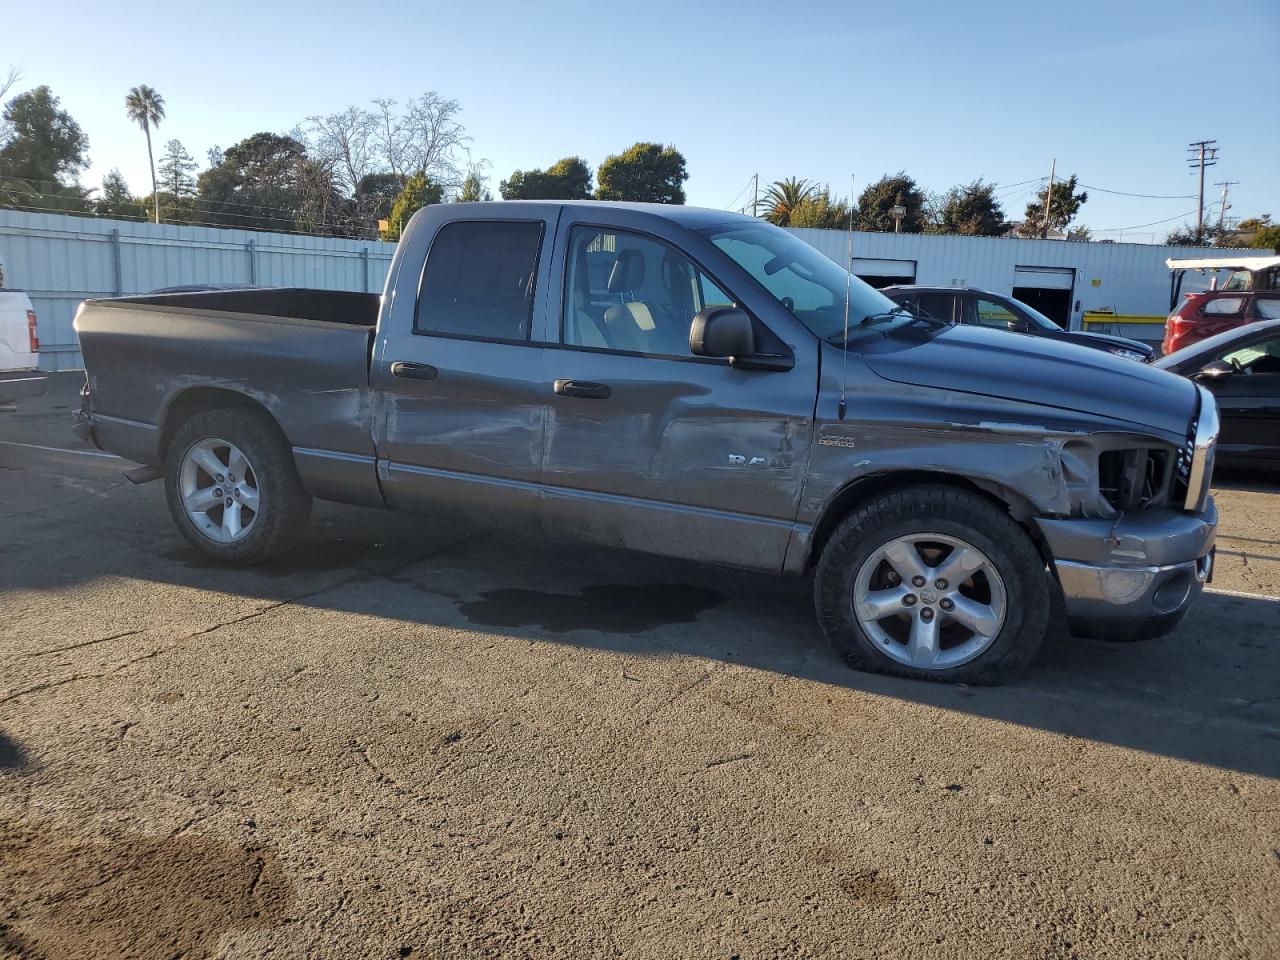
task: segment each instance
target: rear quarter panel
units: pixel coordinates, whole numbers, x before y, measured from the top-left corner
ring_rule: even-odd
[[[368,483],[375,487],[368,366],[371,328],[313,321],[104,301],[86,301],[74,321],[85,360],[98,439],[105,448],[139,462],[156,463],[162,457],[161,432],[168,411],[187,391],[212,388],[235,392],[256,401],[274,417],[295,451],[304,451],[298,462],[305,482],[311,469],[304,461],[311,451],[357,466],[367,465]]]

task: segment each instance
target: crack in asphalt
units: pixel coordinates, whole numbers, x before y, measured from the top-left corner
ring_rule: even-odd
[[[141,634],[146,631],[140,629],[136,629],[105,637],[35,652],[15,655],[24,659],[38,658],[94,645]]]
[[[311,591],[268,604],[246,614],[214,624],[181,637],[169,645],[160,647],[101,672],[81,674],[51,680],[9,693],[0,698],[0,706],[26,696],[84,680],[100,679],[117,674],[137,664],[172,651],[192,640],[215,632],[224,628],[258,618],[279,609],[342,587],[356,581],[372,577],[384,578],[393,575],[427,559],[445,554],[478,538],[465,537],[439,548],[418,555],[382,571],[358,570],[335,582]],[[143,629],[135,633],[147,633]]]

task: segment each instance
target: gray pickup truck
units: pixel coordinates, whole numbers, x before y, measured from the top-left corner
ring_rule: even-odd
[[[1093,350],[914,317],[793,236],[758,220],[717,211],[636,204],[511,202],[435,205],[416,214],[398,246],[382,296],[307,290],[222,291],[86,301],[75,321],[88,372],[79,431],[102,448],[147,466],[134,473],[164,478],[171,515],[187,540],[213,557],[246,564],[277,555],[298,539],[315,498],[457,517],[553,536],[777,573],[813,576],[818,623],[851,666],[918,677],[992,683],[1012,678],[1034,658],[1053,610],[1064,609],[1075,634],[1135,639],[1167,632],[1178,623],[1210,574],[1217,511],[1208,492],[1218,422],[1213,398],[1188,380]]]

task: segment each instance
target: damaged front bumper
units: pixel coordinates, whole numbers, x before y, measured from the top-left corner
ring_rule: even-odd
[[[1110,520],[1056,519],[1042,518],[1037,521],[1052,554],[1072,634],[1103,639],[1139,639],[1166,634],[1177,626],[1211,575],[1217,519],[1216,507],[1211,497],[1201,513],[1188,513],[1170,508],[1145,511]]]

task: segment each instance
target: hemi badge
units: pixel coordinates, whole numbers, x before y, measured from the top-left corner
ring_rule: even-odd
[[[856,441],[852,437],[824,434],[820,434],[818,441],[818,445],[847,448],[852,449],[856,447]]]

